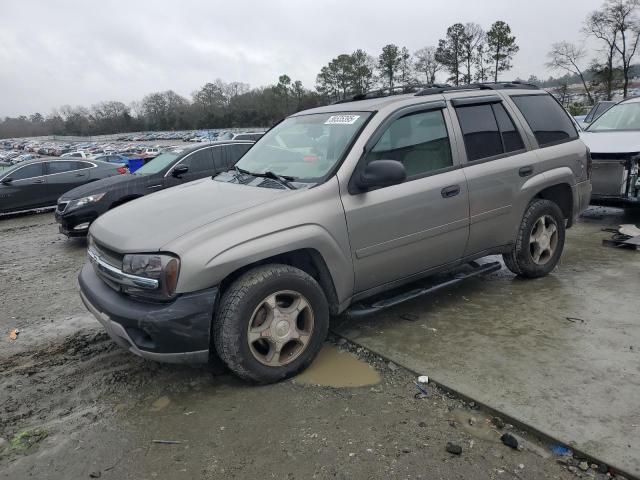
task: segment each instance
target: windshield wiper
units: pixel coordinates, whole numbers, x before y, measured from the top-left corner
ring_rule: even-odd
[[[292,190],[298,189],[289,182],[295,180],[295,177],[279,175],[271,171],[267,171],[263,173],[251,172],[240,168],[236,166],[233,167],[237,172],[242,174],[249,175],[257,177],[273,179],[279,182],[288,188]]]

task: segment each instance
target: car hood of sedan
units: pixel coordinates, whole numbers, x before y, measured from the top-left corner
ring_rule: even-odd
[[[601,153],[605,154],[614,153],[635,153],[640,152],[640,132],[636,131],[607,131],[593,132],[585,131],[580,134],[581,138],[588,147],[592,153]]]
[[[205,178],[171,188],[136,199],[102,215],[91,226],[90,233],[98,242],[115,251],[123,253],[134,252],[147,252],[160,250],[170,242],[187,233],[240,211],[263,204],[292,192],[287,190],[257,187],[227,183]]]
[[[140,176],[136,176],[131,174],[117,175],[108,177],[81,185],[63,194],[59,200],[64,201],[74,200],[98,193],[108,192],[113,189],[115,184],[119,187],[123,187],[129,182],[133,182],[140,179]]]

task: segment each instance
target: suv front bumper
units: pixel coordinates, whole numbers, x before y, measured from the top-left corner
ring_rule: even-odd
[[[87,261],[79,275],[80,295],[83,302],[88,309],[104,327],[112,339],[122,347],[143,358],[170,363],[206,363],[209,359],[210,338],[211,324],[218,291],[215,287],[179,296],[172,303],[148,303],[140,301],[116,291],[105,284],[95,273],[92,265]]]

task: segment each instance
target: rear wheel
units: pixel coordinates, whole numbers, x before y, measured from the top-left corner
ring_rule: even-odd
[[[214,323],[214,342],[217,353],[231,371],[242,378],[261,383],[270,383],[292,376],[306,368],[316,356],[327,334],[329,322],[329,309],[324,293],[316,281],[302,270],[287,265],[273,264],[255,268],[242,275],[229,287],[222,297]]]
[[[535,278],[545,276],[555,268],[562,254],[565,238],[565,223],[563,215],[558,205],[549,200],[537,199],[530,203],[524,215],[520,226],[515,245],[510,253],[503,255],[506,266],[516,275],[528,278]]]

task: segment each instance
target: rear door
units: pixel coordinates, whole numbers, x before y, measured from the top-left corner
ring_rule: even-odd
[[[21,210],[43,206],[50,206],[56,204],[47,200],[46,179],[42,162],[26,164],[4,176],[3,180],[11,178],[11,181],[7,183],[0,183],[0,210],[5,211],[10,211]]]
[[[239,143],[237,144],[233,144],[223,145],[212,149],[216,173],[218,173],[232,169],[233,167],[238,161],[251,147],[254,143]]]
[[[60,196],[70,190],[88,182],[90,178],[90,169],[95,165],[89,162],[77,160],[57,160],[48,162],[45,164],[47,179],[47,196],[55,203]]]
[[[535,170],[536,158],[535,152],[527,149],[523,135],[513,120],[513,115],[509,113],[509,108],[498,95],[452,99],[451,103],[464,144],[463,152],[466,156],[464,171],[469,186],[470,220],[469,241],[465,250],[465,256],[477,254],[498,246],[507,244],[513,240],[512,217],[515,209],[514,202],[519,195],[522,185]]]
[[[356,170],[356,175],[369,162],[376,160],[395,160],[403,163],[408,176],[404,183],[365,192],[349,191],[342,195],[354,262],[356,294],[396,281],[401,281],[444,264],[456,262],[462,255],[468,238],[469,207],[467,186],[457,153],[450,136],[451,125],[444,101],[402,109],[390,116],[372,137]]]

